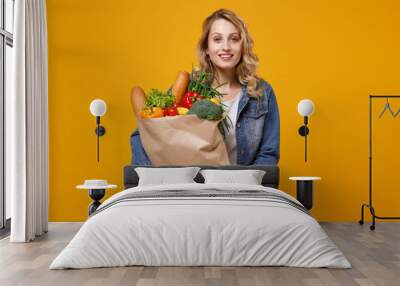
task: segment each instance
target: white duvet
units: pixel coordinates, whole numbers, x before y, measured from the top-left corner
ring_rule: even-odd
[[[50,269],[106,267],[136,265],[157,266],[278,266],[351,268],[350,264],[314,218],[291,205],[255,198],[237,198],[233,197],[219,198],[208,197],[158,198],[123,201],[109,205],[120,198],[134,192],[177,190],[193,190],[204,191],[208,189],[227,190],[260,190],[284,196],[298,203],[294,198],[276,189],[261,186],[230,184],[192,184],[138,187],[128,189],[109,198],[99,207],[104,209],[91,217],[85,222],[72,240],[50,265]]]

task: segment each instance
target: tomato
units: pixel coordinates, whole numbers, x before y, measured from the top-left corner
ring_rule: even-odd
[[[163,109],[163,114],[164,116],[168,116],[168,108],[167,107]]]
[[[192,102],[196,102],[195,101],[204,99],[206,98],[202,95],[196,92],[192,92],[190,95],[191,99],[192,97]]]
[[[175,107],[170,107],[168,108],[167,109],[167,116],[174,116],[178,115],[177,108]]]
[[[184,96],[184,97],[195,98],[200,95],[196,92],[188,91],[190,92],[187,92]]]

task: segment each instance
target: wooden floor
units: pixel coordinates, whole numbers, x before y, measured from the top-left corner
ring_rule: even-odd
[[[130,267],[77,270],[48,270],[49,264],[79,229],[82,223],[50,223],[48,234],[31,243],[11,244],[7,238],[0,241],[0,286],[35,285],[73,286],[78,285],[138,285],[142,286],[163,285],[171,286],[188,285],[253,285],[257,286],[266,285],[380,285],[388,286],[393,285],[400,285],[400,223],[380,223],[374,232],[370,231],[367,225],[361,226],[355,223],[323,223],[322,225],[332,239],[344,253],[352,264],[353,268],[348,270],[330,269],[314,269],[279,267]]]

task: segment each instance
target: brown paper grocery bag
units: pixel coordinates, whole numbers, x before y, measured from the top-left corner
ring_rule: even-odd
[[[181,116],[169,116],[160,118],[144,119],[137,119],[140,136],[143,146],[152,164],[156,166],[165,165],[229,165],[229,160],[224,140],[218,128],[219,121],[213,121],[200,119],[195,115],[185,115]]]

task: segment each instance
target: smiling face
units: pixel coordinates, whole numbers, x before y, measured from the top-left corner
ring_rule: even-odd
[[[208,38],[208,47],[206,51],[210,58],[212,62],[218,69],[225,70],[230,70],[234,69],[239,62],[241,58],[242,52],[242,41],[239,30],[230,22],[224,19],[218,19],[212,24]]]

